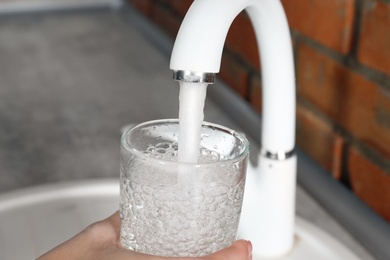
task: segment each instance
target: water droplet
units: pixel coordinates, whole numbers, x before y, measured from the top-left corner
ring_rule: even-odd
[[[166,152],[166,150],[161,148],[160,148],[155,151],[160,154],[165,154]]]

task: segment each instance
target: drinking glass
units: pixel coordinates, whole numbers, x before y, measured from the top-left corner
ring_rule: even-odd
[[[179,124],[178,120],[169,119],[146,122],[125,131],[121,139],[120,166],[120,194],[121,242],[124,247],[139,252],[161,256],[204,256],[229,246],[236,240],[238,226],[242,204],[249,148],[249,144],[245,137],[230,129],[214,124],[204,122],[201,131],[200,156],[197,163],[183,163],[177,161]]]

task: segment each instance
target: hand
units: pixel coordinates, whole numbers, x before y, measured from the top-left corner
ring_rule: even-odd
[[[65,259],[70,259],[74,260],[81,259],[85,260],[90,259],[108,259],[113,260],[117,259],[126,260],[168,260],[173,258],[165,257],[160,257],[143,254],[123,248],[120,243],[119,239],[120,229],[120,223],[119,212],[116,212],[115,214],[104,220],[93,224],[69,240],[60,245],[38,258],[38,260]],[[252,246],[250,241],[240,240],[235,242],[232,246],[205,257],[195,258],[174,258],[176,260],[248,260],[252,258],[251,256]]]

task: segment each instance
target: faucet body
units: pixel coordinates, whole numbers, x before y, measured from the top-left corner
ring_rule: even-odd
[[[223,48],[228,30],[235,17],[244,10],[248,13],[254,28],[260,54],[263,91],[263,107],[261,144],[262,148],[259,158],[259,165],[256,169],[253,165],[248,167],[244,199],[239,231],[239,236],[252,241],[254,248],[254,254],[267,257],[275,257],[285,254],[292,248],[294,239],[295,193],[296,179],[296,157],[293,151],[295,144],[295,84],[293,56],[289,28],[283,8],[279,0],[195,0],[188,11],[183,21],[176,39],[171,58],[170,66],[177,80],[196,82],[208,82],[213,80],[213,74],[219,72]]]

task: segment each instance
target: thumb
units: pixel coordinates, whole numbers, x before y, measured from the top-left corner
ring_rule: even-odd
[[[250,241],[242,240],[238,240],[229,247],[212,254],[203,259],[206,260],[248,260],[252,259],[252,245]]]

